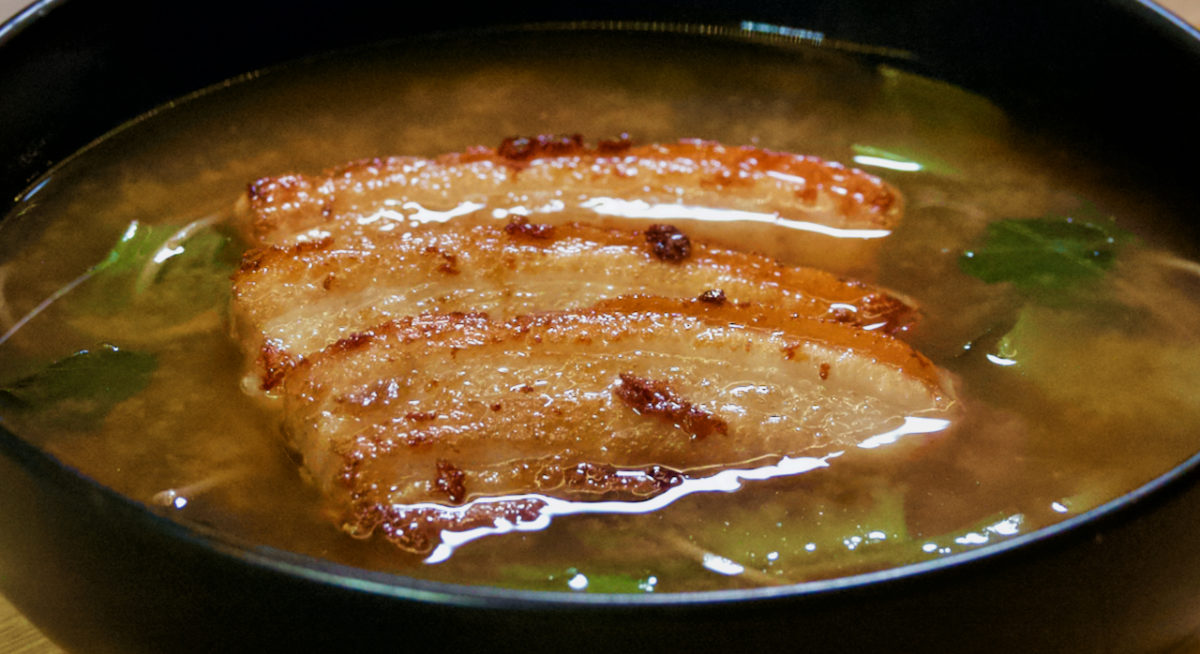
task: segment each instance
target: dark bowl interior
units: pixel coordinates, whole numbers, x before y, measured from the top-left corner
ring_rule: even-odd
[[[712,651],[768,646],[823,651],[1161,651],[1200,629],[1200,456],[1139,491],[1056,527],[946,560],[858,577],[779,588],[689,595],[587,596],[451,586],[363,571],[264,548],[169,521],[94,483],[0,427],[0,590],[55,641],[72,650],[125,652],[348,650],[365,647],[548,651],[571,647]],[[1200,80],[1200,35],[1140,3],[1051,0],[881,2],[873,0],[747,1],[484,4],[471,9],[392,3],[241,2],[166,3],[137,0],[118,3],[44,1],[0,30],[0,196],[13,199],[57,162],[123,122],[175,97],[239,74],[316,52],[421,33],[546,21],[621,19],[738,26],[744,20],[799,27],[833,38],[912,53],[895,64],[982,92],[1036,131],[1061,138],[1096,156],[1125,160],[1133,181],[1149,185],[1182,215],[1195,215],[1193,153],[1200,151],[1200,123],[1176,80]],[[1195,221],[1176,224],[1181,243],[1200,244]]]

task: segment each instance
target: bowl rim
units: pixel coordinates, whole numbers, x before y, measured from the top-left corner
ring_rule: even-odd
[[[0,24],[0,47],[3,47],[6,43],[28,27],[49,10],[66,1],[67,0],[35,0],[7,17]]]

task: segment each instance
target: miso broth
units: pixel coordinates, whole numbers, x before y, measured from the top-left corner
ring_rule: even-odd
[[[657,34],[534,32],[449,37],[355,51],[253,74],[161,108],[96,142],[34,185],[0,227],[0,415],[4,425],[85,474],[181,522],[208,525],[239,539],[378,570],[444,581],[566,591],[651,593],[759,586],[841,576],[943,557],[995,543],[1087,511],[1160,475],[1200,449],[1200,359],[1197,355],[1199,266],[1168,250],[1154,199],[1126,184],[1122,171],[1026,133],[987,100],[939,82],[833,51]],[[249,181],[283,172],[315,172],[346,161],[393,154],[433,156],[513,136],[579,132],[591,141],[626,133],[638,144],[694,137],[821,156],[881,175],[905,196],[905,217],[885,243],[877,266],[848,261],[842,270],[911,297],[922,309],[921,323],[905,338],[954,376],[964,411],[960,424],[913,449],[846,452],[814,471],[744,484],[734,492],[693,493],[653,513],[561,516],[544,529],[479,538],[434,565],[376,538],[361,540],[342,533],[285,448],[275,421],[242,391],[242,357],[228,330],[228,277],[245,247],[221,221]],[[786,227],[769,234],[735,222],[721,225],[721,240],[795,264]]]

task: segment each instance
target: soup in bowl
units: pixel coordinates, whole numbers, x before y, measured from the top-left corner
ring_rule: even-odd
[[[958,647],[987,637],[985,648],[1164,647],[1194,631],[1195,564],[1186,527],[1194,508],[1196,267],[1191,232],[1180,228],[1180,167],[1143,138],[1116,136],[1102,148],[1078,135],[1112,118],[1062,91],[1018,56],[950,61],[954,40],[927,35],[947,17],[905,23],[913,33],[881,37],[872,17],[814,8],[791,17],[712,12],[667,25],[655,6],[561,23],[555,10],[421,34],[379,32],[377,8],[351,8],[315,43],[242,43],[238,58],[185,68],[141,99],[112,104],[105,125],[50,129],[40,147],[26,144],[21,193],[4,222],[3,416],[12,490],[5,499],[14,569],[4,592],[66,644],[86,649],[92,638],[149,649],[407,643],[554,647],[569,640],[731,647],[762,644]],[[24,57],[43,31],[75,29],[92,10],[61,3],[6,43]],[[1142,10],[1122,8],[1152,26],[1149,55],[1197,63],[1165,45],[1183,39]],[[99,607],[93,619],[64,623],[67,597]],[[312,30],[301,16],[262,10],[282,29]],[[401,35],[401,39],[295,60],[297,55]],[[102,19],[122,31],[150,14]],[[1096,91],[1077,75],[1079,99]]]

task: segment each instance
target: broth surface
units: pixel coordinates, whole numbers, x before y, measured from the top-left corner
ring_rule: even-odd
[[[183,522],[206,524],[243,539],[359,566],[446,581],[543,589],[634,593],[688,591],[787,583],[852,574],[954,554],[1061,521],[1138,487],[1195,453],[1200,419],[1197,282],[1197,265],[1169,253],[1153,198],[1129,185],[1123,171],[1023,133],[986,100],[938,82],[831,52],[659,35],[544,32],[451,37],[369,49],[263,72],[166,107],[106,137],[40,180],[0,226],[0,346],[0,388],[71,354],[103,343],[157,357],[149,385],[86,427],[63,424],[62,411],[40,413],[3,409],[3,424],[95,479]],[[745,484],[736,492],[695,493],[645,515],[582,515],[556,519],[547,529],[479,539],[457,549],[445,563],[427,564],[378,539],[356,540],[339,531],[283,446],[275,424],[241,389],[241,357],[229,336],[222,300],[181,320],[168,319],[155,305],[108,306],[89,288],[91,267],[103,261],[131,224],[181,226],[227,210],[252,179],[287,172],[316,172],[344,161],[393,154],[434,156],[513,135],[581,133],[590,141],[627,133],[639,144],[693,137],[809,154],[861,167],[893,183],[906,196],[906,218],[885,243],[878,269],[848,261],[845,270],[915,298],[925,315],[909,341],[956,377],[966,413],[953,432],[912,450],[851,452],[805,474]],[[1046,217],[1111,226],[1121,246],[1095,279],[1062,295],[965,273],[964,252],[980,252],[991,224]],[[791,262],[788,229],[729,223],[714,227],[723,241]],[[15,332],[23,317],[58,293],[62,295]],[[212,257],[234,260],[242,246],[233,242]]]

